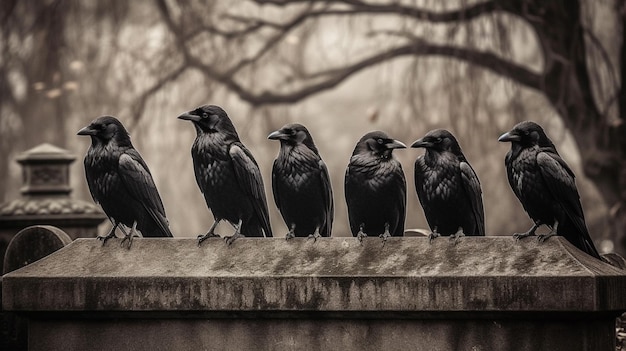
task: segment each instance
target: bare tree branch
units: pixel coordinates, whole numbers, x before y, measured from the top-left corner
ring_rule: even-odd
[[[326,16],[351,16],[359,14],[394,14],[435,23],[442,22],[450,22],[467,21],[486,14],[492,13],[499,9],[494,2],[490,1],[463,8],[458,10],[445,12],[435,12],[398,4],[370,4],[359,1],[300,1],[296,0],[288,1],[265,1],[261,0],[256,2],[261,4],[266,3],[279,4],[283,5],[289,3],[305,3],[311,5],[287,22],[281,23],[269,21],[261,18],[240,16],[228,14],[224,17],[249,25],[242,29],[229,31],[211,26],[200,26],[186,36],[186,40],[204,31],[229,38],[251,34],[263,28],[269,28],[279,31],[288,31],[309,19]],[[348,4],[353,6],[347,9],[335,9],[327,8],[319,10],[312,10],[315,3],[331,4],[336,3]]]
[[[267,91],[256,93],[246,88],[236,81],[234,75],[242,68],[256,61],[292,29],[296,27],[308,18],[336,13],[328,10],[305,10],[291,20],[283,24],[272,23],[259,19],[231,16],[231,19],[248,22],[255,28],[259,28],[259,24],[279,30],[277,34],[271,37],[261,49],[254,55],[236,62],[230,69],[222,72],[194,57],[184,44],[187,37],[173,20],[164,0],[156,0],[167,25],[177,38],[178,45],[183,54],[187,66],[197,68],[208,76],[224,85],[243,99],[253,105],[292,103],[336,86],[353,74],[364,69],[397,57],[409,55],[420,56],[436,55],[454,58],[483,67],[534,89],[541,89],[542,76],[522,66],[500,57],[492,53],[454,46],[433,44],[417,39],[407,44],[379,53],[355,63],[334,69],[309,75],[306,79],[327,76],[322,80],[287,93],[278,93]],[[431,13],[413,8],[413,14],[425,19],[439,21],[458,20],[468,13],[478,15],[492,11],[496,8],[490,1],[461,10],[442,13]],[[404,5],[376,5],[355,1],[340,2],[355,6],[361,6],[361,10],[383,12],[388,11],[407,11]],[[337,1],[321,1],[321,3],[337,3]]]
[[[312,12],[309,7],[299,15],[295,17],[290,21],[284,24],[273,24],[269,22],[258,20],[253,25],[265,25],[272,26],[279,31],[267,40],[261,49],[257,51],[257,53],[248,58],[244,58],[227,70],[226,75],[233,75],[246,66],[257,61],[265,54],[274,47],[294,28],[306,20]],[[237,19],[245,21],[246,19],[240,17]]]
[[[417,41],[379,53],[347,66],[313,74],[309,78],[325,76],[328,77],[320,81],[286,93],[276,93],[269,91],[264,91],[257,93],[250,91],[234,80],[232,76],[220,73],[211,67],[190,56],[186,56],[188,60],[188,64],[199,69],[209,76],[227,87],[241,98],[253,105],[259,105],[289,103],[293,103],[336,86],[352,75],[364,69],[392,59],[397,57],[409,55],[416,56],[429,56],[433,55],[453,58],[480,66],[517,82],[525,86],[535,89],[540,90],[543,75],[530,70],[489,52],[484,52],[454,46],[431,44],[424,41]]]
[[[175,33],[183,47],[188,40],[204,31],[230,39],[253,34],[264,28],[270,28],[276,32],[271,37],[264,40],[264,45],[253,54],[237,61],[222,74],[229,76],[233,76],[246,67],[256,62],[266,54],[286,37],[288,33],[310,19],[331,16],[349,16],[359,14],[395,14],[433,22],[456,22],[466,20],[470,20],[479,16],[493,12],[498,9],[493,0],[465,7],[457,10],[444,12],[435,12],[399,4],[372,4],[360,1],[345,0],[327,1],[329,0],[309,1],[288,0],[284,1],[266,1],[260,0],[255,2],[260,4],[269,3],[282,6],[292,3],[305,3],[309,5],[293,18],[283,23],[274,22],[259,18],[255,18],[232,15],[226,15],[227,18],[246,24],[245,28],[231,31],[222,29],[209,25],[201,26],[189,33],[184,33],[171,17],[166,3],[162,0],[157,0],[157,5],[164,17],[168,26]],[[333,4],[350,5],[349,9],[331,9],[327,7]],[[314,10],[314,4],[326,4],[326,8]],[[185,55],[190,54],[185,49]]]
[[[128,127],[132,129],[132,128],[139,120],[144,110],[146,104],[149,98],[153,95],[158,92],[168,83],[175,80],[183,73],[188,69],[183,63],[182,65],[175,70],[166,75],[160,79],[154,84],[149,88],[143,91],[141,95],[137,97],[136,101],[131,108],[132,116],[132,124]]]
[[[277,6],[286,6],[291,4],[306,3],[342,4],[351,6],[350,10],[342,11],[338,11],[334,14],[374,13],[379,14],[395,14],[412,17],[416,19],[434,22],[454,22],[473,19],[482,15],[493,12],[498,9],[497,4],[493,1],[487,1],[473,5],[463,7],[457,10],[441,12],[430,11],[421,8],[404,5],[399,3],[385,4],[374,4],[356,0],[320,0],[316,1],[304,0],[253,0],[259,4],[269,4]]]

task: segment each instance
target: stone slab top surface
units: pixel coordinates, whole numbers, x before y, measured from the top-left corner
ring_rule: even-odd
[[[199,248],[195,239],[141,238],[134,240],[131,248],[120,247],[120,239],[109,240],[104,247],[97,239],[77,239],[69,245],[45,258],[4,276],[2,283],[3,309],[17,311],[349,311],[519,311],[562,311],[613,312],[626,310],[626,272],[585,254],[560,237],[554,237],[541,244],[532,237],[517,242],[510,236],[462,237],[457,244],[445,237],[436,239],[431,243],[424,237],[389,238],[384,246],[380,238],[366,238],[362,245],[353,237],[320,238],[315,243],[312,239],[252,238],[239,239],[229,246],[219,239],[208,239]]]

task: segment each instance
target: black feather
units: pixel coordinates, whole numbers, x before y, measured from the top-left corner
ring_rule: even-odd
[[[368,133],[362,137],[356,145],[345,174],[345,194],[351,231],[356,237],[361,229],[366,233],[379,235],[384,232],[387,225],[391,236],[403,236],[404,231],[406,200],[406,181],[401,165],[392,155],[393,149],[407,147],[400,142],[392,139],[382,132],[377,131]]]
[[[287,226],[296,237],[305,237],[319,231],[319,235],[326,237],[331,236],[334,212],[333,195],[327,168],[319,154],[312,137],[306,128],[300,124],[288,124],[268,136],[268,138],[279,140],[281,144],[278,156],[274,162],[272,172],[272,186],[275,202]]]
[[[412,147],[422,147],[426,149],[425,154],[418,157],[415,163],[415,182],[417,194],[431,230],[442,235],[453,235],[462,227],[463,234],[471,236],[485,236],[484,213],[481,189],[479,179],[464,155],[455,137],[448,130],[438,129],[428,133],[421,139],[413,143]]]
[[[110,116],[103,116],[95,120],[88,126],[80,130],[78,135],[90,135],[92,142],[84,159],[85,173],[90,192],[95,202],[99,203],[109,218],[115,223],[121,223],[128,227],[132,227],[133,223],[137,221],[137,228],[144,237],[172,237],[162,202],[148,167],[138,152],[133,146],[126,130],[119,120]]]
[[[178,117],[182,119],[191,120],[196,128],[197,135],[191,150],[197,184],[204,196],[206,202],[216,221],[226,220],[235,226],[241,221],[240,233],[247,237],[272,237],[262,176],[256,161],[248,149],[241,143],[235,128],[227,114],[222,108],[212,105],[205,105]]]
[[[563,236],[570,242],[581,250],[595,257],[600,258],[587,229],[578,191],[576,186],[574,173],[560,156],[551,140],[547,136],[541,126],[533,122],[526,121],[518,124],[510,131],[500,136],[499,141],[508,141],[512,143],[511,150],[506,154],[505,162],[509,184],[527,212],[536,225],[544,224],[552,228],[556,226],[557,234]]]

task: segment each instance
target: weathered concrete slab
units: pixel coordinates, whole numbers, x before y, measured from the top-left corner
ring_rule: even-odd
[[[431,245],[426,238],[390,238],[384,248],[379,238],[367,238],[361,246],[355,238],[321,238],[315,242],[305,239],[241,239],[229,247],[219,239],[208,240],[199,248],[194,239],[137,239],[130,250],[119,247],[119,239],[110,241],[103,247],[96,239],[80,239],[40,261],[3,276],[3,309],[13,311],[235,311],[239,312],[276,311],[414,313],[451,311],[466,312],[523,312],[542,311],[613,312],[626,310],[626,272],[587,256],[561,238],[553,238],[540,245],[534,238],[516,242],[510,237],[462,238],[456,246],[446,238],[436,239]]]

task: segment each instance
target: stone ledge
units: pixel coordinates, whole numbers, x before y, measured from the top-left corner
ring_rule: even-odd
[[[537,312],[542,311],[617,312],[626,310],[626,272],[587,256],[562,238],[555,237],[542,244],[530,238],[516,243],[510,236],[463,237],[456,246],[446,238],[437,239],[430,245],[427,238],[390,238],[384,248],[379,238],[367,238],[362,245],[352,237],[321,238],[315,242],[305,239],[240,239],[228,248],[221,239],[208,240],[198,247],[195,239],[136,239],[130,251],[119,246],[120,239],[108,241],[105,247],[96,239],[80,239],[40,261],[5,275],[2,282],[3,306],[5,310],[31,312],[62,311],[105,311],[276,312],[417,312]]]

